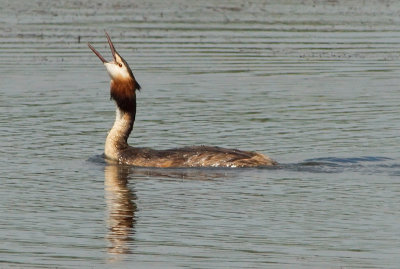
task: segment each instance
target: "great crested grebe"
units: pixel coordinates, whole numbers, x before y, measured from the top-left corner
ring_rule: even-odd
[[[106,139],[105,148],[105,157],[119,163],[144,167],[253,167],[272,166],[278,163],[261,153],[209,146],[194,146],[174,149],[160,150],[145,148],[132,147],[128,145],[127,140],[132,130],[135,119],[136,111],[136,90],[140,90],[140,86],[127,63],[117,52],[108,34],[106,34],[113,58],[111,62],[106,61],[103,56],[88,43],[89,48],[95,53],[105,66],[111,79],[110,88],[111,97],[116,103],[116,118],[113,126]]]

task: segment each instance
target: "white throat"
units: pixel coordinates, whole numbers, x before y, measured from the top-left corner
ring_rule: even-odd
[[[113,62],[109,62],[108,64],[107,62],[103,64],[105,65],[105,66],[109,75],[110,75],[111,79],[128,79],[130,78],[130,74],[126,66],[124,65],[121,66],[121,67],[117,64]]]

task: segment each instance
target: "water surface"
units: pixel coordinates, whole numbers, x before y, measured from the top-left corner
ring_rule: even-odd
[[[400,65],[400,4],[394,1],[168,1],[116,1],[100,2],[60,1],[36,1],[25,2],[0,1],[0,135],[1,151],[0,226],[0,267],[43,268],[131,267],[146,268],[396,268],[400,262],[400,207],[399,105]],[[205,144],[260,151],[279,161],[281,166],[271,169],[149,169],[108,165],[102,157],[105,136],[114,118],[114,104],[109,100],[108,77],[104,68],[85,43],[91,42],[107,59],[111,58],[103,29],[110,33],[118,51],[129,63],[143,89],[138,95],[138,114],[130,144],[158,148]]]

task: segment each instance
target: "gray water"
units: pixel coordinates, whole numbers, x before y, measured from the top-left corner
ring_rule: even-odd
[[[170,1],[75,1],[2,1],[0,5],[0,243],[0,268],[337,268],[398,268],[400,261],[400,105],[400,3],[393,1]],[[107,165],[102,156],[105,137],[114,119],[114,104],[109,99],[109,78],[102,64],[85,44],[90,41],[107,59],[111,59],[103,30],[109,31],[117,49],[130,65],[143,89],[138,95],[138,117],[129,143],[161,149],[189,145],[215,145],[263,152],[280,162],[280,167],[269,169],[149,169]]]

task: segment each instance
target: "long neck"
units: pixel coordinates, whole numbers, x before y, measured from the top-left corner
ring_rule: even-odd
[[[130,134],[132,130],[135,119],[136,109],[136,99],[135,101],[135,108],[130,111],[123,111],[117,104],[116,118],[113,126],[109,132],[106,140],[105,149],[105,155],[109,158],[116,160],[118,160],[119,156],[119,152],[129,147],[127,141]]]

